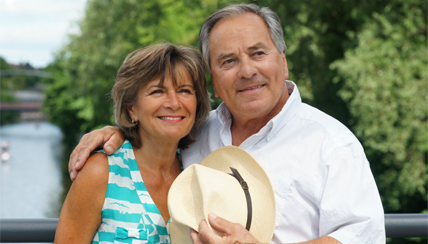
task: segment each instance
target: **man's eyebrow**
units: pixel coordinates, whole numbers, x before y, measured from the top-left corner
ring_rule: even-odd
[[[247,51],[251,51],[256,50],[261,48],[263,49],[267,49],[267,46],[260,42],[257,43],[247,48]]]
[[[217,62],[219,62],[230,57],[234,55],[233,53],[229,53],[227,54],[220,54],[217,60],[219,61]]]
[[[251,51],[259,49],[268,49],[266,45],[261,42],[259,42],[247,48],[247,51]],[[227,53],[225,54],[220,54],[217,60],[219,62],[232,56],[234,56],[234,53]]]

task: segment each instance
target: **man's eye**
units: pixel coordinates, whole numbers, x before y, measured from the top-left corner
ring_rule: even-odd
[[[264,55],[264,52],[260,51],[255,53],[254,52],[254,56],[259,56]]]
[[[234,60],[233,59],[229,59],[225,61],[224,61],[222,65],[226,65],[227,66],[233,63]]]

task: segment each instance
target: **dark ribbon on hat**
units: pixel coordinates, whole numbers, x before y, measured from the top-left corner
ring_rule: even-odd
[[[231,175],[235,178],[237,179],[244,191],[246,197],[247,207],[247,221],[245,229],[246,228],[249,232],[250,228],[252,219],[252,204],[250,195],[249,191],[249,187],[247,183],[246,182],[235,168],[230,167],[231,170],[233,174],[229,174]]]

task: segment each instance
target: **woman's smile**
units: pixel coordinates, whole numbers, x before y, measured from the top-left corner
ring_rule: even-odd
[[[164,121],[169,122],[180,122],[185,118],[182,116],[159,116],[161,117],[157,117]]]

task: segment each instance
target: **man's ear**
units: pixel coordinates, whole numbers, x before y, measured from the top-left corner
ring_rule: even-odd
[[[213,78],[212,74],[210,75],[211,79],[211,82],[213,86],[214,92],[214,96],[215,98],[219,98],[219,96],[216,91],[216,84]]]
[[[289,74],[287,62],[284,51],[281,55],[282,61],[283,61],[284,69],[285,79],[287,80],[289,78]]]

